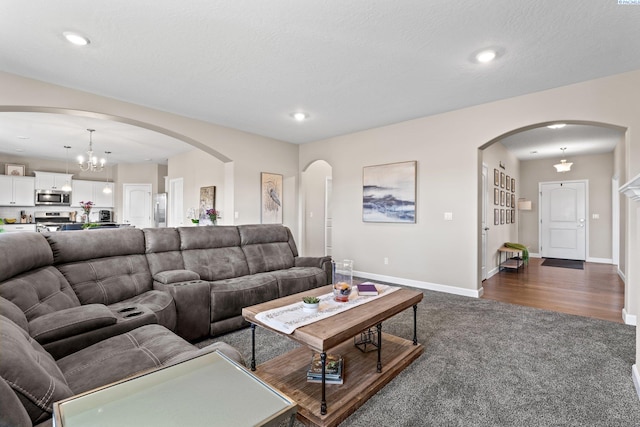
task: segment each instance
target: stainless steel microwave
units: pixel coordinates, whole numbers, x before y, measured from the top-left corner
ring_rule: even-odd
[[[71,193],[57,190],[35,190],[35,205],[44,205],[65,206],[69,206]]]

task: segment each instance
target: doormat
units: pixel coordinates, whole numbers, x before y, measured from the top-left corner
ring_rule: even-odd
[[[556,258],[545,258],[541,265],[544,266],[556,267],[576,269],[584,269],[584,261],[580,260],[554,259]]]

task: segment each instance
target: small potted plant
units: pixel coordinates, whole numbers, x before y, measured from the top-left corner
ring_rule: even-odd
[[[312,296],[306,296],[302,298],[303,302],[303,311],[313,313],[317,312],[319,308],[319,304],[320,300],[318,297]]]

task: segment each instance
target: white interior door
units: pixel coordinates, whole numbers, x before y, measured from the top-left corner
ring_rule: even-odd
[[[540,183],[540,214],[541,222],[540,226],[541,234],[540,238],[541,246],[540,250],[543,257],[582,260],[586,260],[586,246],[587,224],[586,217],[587,207],[586,193],[587,181],[572,181],[570,182]]]
[[[147,228],[152,226],[152,184],[123,184],[123,222],[137,228]]]
[[[487,256],[487,233],[489,229],[486,222],[487,210],[487,204],[488,191],[487,187],[488,177],[488,167],[483,163],[482,174],[482,191],[481,226],[481,234],[482,238],[481,247],[482,254],[481,259],[481,280],[487,280],[487,264],[486,260]]]

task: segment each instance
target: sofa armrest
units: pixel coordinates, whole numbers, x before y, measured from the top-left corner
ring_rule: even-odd
[[[154,282],[154,289],[160,290],[169,293],[175,301],[177,320],[176,333],[183,338],[190,341],[209,336],[211,317],[210,311],[211,303],[210,287],[209,282],[201,280],[191,280],[187,281],[165,284]]]
[[[157,273],[153,277],[154,281],[158,282],[162,284],[166,284],[198,280],[200,279],[200,275],[194,271],[186,270],[169,270]]]
[[[294,260],[294,267],[315,267],[323,269],[326,275],[327,279],[326,285],[332,283],[332,275],[331,256],[326,256],[322,257],[296,257]]]
[[[99,304],[88,304],[58,311],[41,316],[29,322],[29,330],[32,337],[41,344],[49,343],[55,341],[80,334],[117,323],[117,318],[105,305]]]

